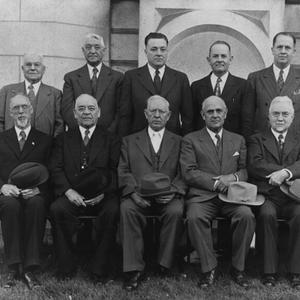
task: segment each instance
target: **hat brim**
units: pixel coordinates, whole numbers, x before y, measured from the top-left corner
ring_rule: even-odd
[[[292,199],[298,201],[296,202],[300,202],[300,198],[299,198],[291,193],[290,193],[289,189],[289,185],[285,184],[281,184],[283,185],[280,185],[280,190],[285,194]]]
[[[258,194],[256,197],[256,201],[254,202],[238,201],[233,201],[229,199],[228,198],[226,194],[219,193],[218,195],[219,199],[227,203],[229,203],[241,205],[254,206],[258,206],[262,205],[265,201],[265,199],[264,195]]]
[[[172,187],[171,188],[170,190],[157,192],[151,193],[143,193],[138,189],[136,192],[138,195],[144,198],[159,196],[161,196],[171,194],[176,192],[177,191],[176,188]]]

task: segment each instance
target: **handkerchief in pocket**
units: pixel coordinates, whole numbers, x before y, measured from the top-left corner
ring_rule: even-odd
[[[239,152],[237,151],[232,155],[235,156],[239,156]]]

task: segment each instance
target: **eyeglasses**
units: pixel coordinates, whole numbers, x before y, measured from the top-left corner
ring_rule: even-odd
[[[26,104],[22,104],[24,105],[17,105],[12,107],[11,110],[14,112],[19,112],[21,108],[24,112],[25,111],[29,110],[31,106]]]
[[[277,118],[279,118],[281,116],[284,118],[286,118],[290,116],[292,114],[289,112],[273,112],[271,113],[272,117]]]

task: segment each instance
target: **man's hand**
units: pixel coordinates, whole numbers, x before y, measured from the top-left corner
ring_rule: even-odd
[[[229,175],[222,175],[213,177],[214,180],[216,180],[216,182],[214,186],[215,191],[223,193],[226,193],[228,189],[229,184],[236,181],[236,177],[232,174],[227,174]]]
[[[96,205],[101,202],[104,198],[104,193],[103,193],[98,196],[92,199],[84,201],[87,206],[92,206]]]
[[[39,188],[38,187],[34,187],[36,188],[28,189],[21,190],[21,195],[22,195],[24,199],[28,199],[33,197],[39,194],[40,192]]]
[[[290,174],[285,170],[281,170],[273,172],[265,177],[269,179],[269,184],[273,185],[274,186],[280,186],[285,180],[289,178]]]
[[[172,194],[163,195],[155,197],[155,201],[158,203],[162,204],[166,204],[170,202],[175,196],[175,193],[170,193]]]
[[[86,207],[86,205],[84,201],[84,197],[74,190],[72,189],[68,189],[65,193],[65,194],[69,201],[76,205],[77,206],[82,206]]]
[[[10,184],[4,184],[1,188],[1,193],[5,196],[9,196],[18,197],[20,193],[20,191],[18,187],[14,185]]]
[[[135,202],[135,204],[143,208],[149,207],[151,206],[150,202],[141,197],[136,193],[132,193],[131,195],[131,199]]]

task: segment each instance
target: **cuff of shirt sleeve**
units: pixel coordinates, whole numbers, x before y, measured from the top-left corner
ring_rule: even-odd
[[[237,173],[232,174],[234,175],[236,182],[240,181],[239,180],[239,177]]]
[[[285,180],[288,181],[293,177],[293,176],[292,172],[289,170],[285,168],[283,170],[287,172],[289,175],[289,177]]]

